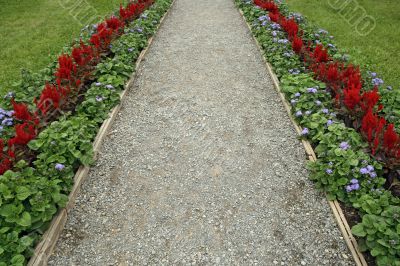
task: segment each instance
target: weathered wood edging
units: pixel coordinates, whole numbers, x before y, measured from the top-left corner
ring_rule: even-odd
[[[345,241],[352,255],[357,266],[368,266],[368,265],[362,253],[359,248],[358,244],[351,232],[351,229],[343,213],[343,211],[338,201],[336,200],[332,201],[328,200],[329,205],[332,211]],[[267,61],[263,55],[263,51],[260,44],[253,34],[251,28],[243,14],[242,10],[238,9],[239,12],[247,26],[260,52],[264,62],[267,70],[272,80],[274,87],[279,95],[284,106],[287,112],[289,117],[293,124],[298,134],[301,135],[302,130],[292,117],[291,107],[287,101],[280,87],[279,83],[279,79],[273,71],[272,66]],[[317,158],[311,145],[308,140],[302,139],[302,143],[305,149],[307,157],[311,161],[316,161]]]
[[[85,166],[81,165],[74,176],[74,184],[69,196],[67,206],[59,210],[57,214],[53,219],[49,227],[36,247],[34,254],[28,263],[28,266],[43,266],[47,265],[48,261],[63,230],[69,213],[74,206],[75,202],[80,190],[81,186],[88,175],[91,166]],[[97,134],[93,143],[94,158],[96,159],[106,136],[121,107],[123,101],[127,93],[137,76],[137,71],[141,62],[149,49],[160,27],[172,8],[176,0],[173,0],[169,8],[160,20],[155,32],[149,39],[146,48],[142,50],[135,64],[135,70],[127,83],[126,83],[125,88],[120,94],[121,102],[110,111],[109,116],[102,124]]]

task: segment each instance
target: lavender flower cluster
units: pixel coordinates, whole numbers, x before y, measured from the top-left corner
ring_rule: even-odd
[[[0,109],[0,122],[1,120],[0,130],[1,132],[4,128],[4,126],[12,126],[13,124],[13,117],[14,111],[8,111],[1,108]]]

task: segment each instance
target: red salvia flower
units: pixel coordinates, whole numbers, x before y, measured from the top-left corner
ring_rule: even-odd
[[[26,122],[25,123],[17,125],[15,125],[15,129],[16,135],[15,137],[10,139],[8,144],[9,146],[10,147],[17,144],[18,145],[25,145],[36,136],[36,134],[35,129],[33,125]]]
[[[117,17],[114,16],[106,20],[107,27],[113,29],[115,31],[117,31],[124,26],[124,22],[117,18]]]
[[[269,15],[270,20],[274,22],[278,22],[280,17],[280,15],[281,14],[277,13],[270,12]]]
[[[16,103],[13,98],[11,102],[13,102],[12,103],[14,111],[14,116],[18,119],[24,121],[31,121],[33,120],[33,116],[29,110],[27,105],[24,103]]]
[[[384,134],[383,143],[385,149],[390,150],[394,148],[399,139],[399,137],[397,133],[395,132],[394,128],[394,124],[389,124]]]
[[[327,73],[327,77],[326,77],[328,82],[332,83],[336,83],[339,77],[338,63],[334,63],[329,65]]]
[[[344,90],[344,103],[347,108],[351,110],[354,110],[359,104],[361,100],[360,92],[359,88],[358,88],[353,85],[350,86],[350,87]]]
[[[317,63],[326,62],[329,60],[328,52],[329,51],[320,44],[317,44],[312,55],[312,56]]]
[[[303,46],[303,42],[302,38],[301,38],[297,36],[296,35],[293,39],[292,44],[292,49],[298,54],[299,54]]]
[[[281,24],[284,30],[288,33],[289,39],[291,39],[295,37],[298,33],[299,27],[295,20],[293,19],[285,20],[287,19],[282,19]]]
[[[255,0],[254,1],[254,3],[258,6],[263,9],[274,13],[278,11],[278,6],[272,1]]]
[[[378,88],[376,87],[375,86],[374,90],[366,92],[363,93],[361,97],[361,101],[360,105],[363,111],[370,110],[368,109],[373,109],[376,104],[378,103],[380,96],[378,92]]]

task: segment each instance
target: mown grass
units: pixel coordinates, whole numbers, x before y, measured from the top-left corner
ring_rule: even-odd
[[[70,43],[74,38],[79,36],[80,30],[90,18],[96,16],[103,17],[111,13],[116,10],[121,2],[126,3],[126,0],[27,0],[10,1],[8,0],[0,0],[0,70],[0,93],[2,94],[10,89],[10,85],[15,81],[20,79],[20,73],[22,68],[28,69],[36,72],[49,64],[60,52],[63,46]]]
[[[400,89],[400,14],[400,6],[398,0],[352,0],[350,5],[340,13],[339,9],[346,0],[286,0],[292,11],[301,13],[314,23],[327,30],[334,36],[338,47],[347,51],[351,56],[352,61],[362,65],[368,65],[370,70],[378,73],[384,80],[386,85],[392,85],[395,89]],[[355,19],[362,14],[361,8],[355,12],[356,16],[350,23],[342,16],[351,9],[357,5],[365,10],[367,15],[372,16],[376,22],[376,26],[368,35],[364,36],[357,33]]]

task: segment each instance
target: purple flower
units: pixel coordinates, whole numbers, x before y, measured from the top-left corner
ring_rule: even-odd
[[[313,87],[314,88],[307,88],[307,92],[310,93],[317,93],[318,90],[317,89]]]
[[[271,26],[272,29],[277,30],[281,29],[281,26],[280,25],[276,23],[272,23]]]
[[[268,20],[270,18],[268,16],[264,15],[262,16],[261,16],[257,19],[260,21]]]
[[[372,73],[371,71],[370,76],[374,78],[377,76],[377,73],[373,72]]]
[[[330,175],[333,173],[333,170],[328,168],[328,170],[327,168],[325,172]]]
[[[58,163],[55,165],[55,169],[59,171],[61,171],[66,167],[62,164]]]
[[[309,129],[308,128],[304,128],[301,133],[303,135],[308,135],[309,133]]]
[[[328,31],[327,31],[323,29],[319,29],[318,33],[319,32],[321,34],[328,34]]]
[[[111,85],[106,85],[106,88],[109,89],[113,89],[115,88]]]
[[[325,114],[328,114],[329,112],[329,110],[325,108],[323,110],[322,108],[322,112]]]
[[[387,90],[391,90],[389,91],[393,90],[392,86],[387,86]]]
[[[370,175],[371,178],[376,178],[377,176],[376,172],[371,172]]]
[[[296,69],[290,69],[287,71],[291,74],[296,75],[300,73],[300,70]]]
[[[3,126],[0,126],[0,131],[4,130],[3,129]]]
[[[305,115],[310,115],[312,112],[308,110],[308,111],[305,112]]]
[[[350,148],[350,144],[349,146],[348,142],[341,142],[339,146],[341,148],[339,149],[346,150]]]
[[[359,186],[358,180],[354,179],[351,180],[351,185],[347,185],[346,187],[346,191],[348,192],[352,192],[351,191],[360,189],[360,184]],[[358,182],[355,182],[356,181]]]
[[[368,165],[367,168],[368,171],[370,172],[374,171],[374,167],[372,165]]]
[[[7,111],[5,112],[6,116],[11,117],[14,115],[15,111],[13,110],[9,111]]]
[[[4,99],[10,99],[14,97],[15,95],[15,93],[13,92],[8,92],[4,97]]]
[[[363,167],[363,168],[360,169],[360,173],[365,175],[366,174],[370,173],[369,172],[368,169]]]
[[[350,183],[353,184],[357,184],[359,181],[356,179],[354,178],[350,180]]]
[[[102,97],[98,95],[97,97],[96,95],[96,101],[99,102],[103,101],[103,97]]]
[[[143,31],[143,29],[141,28],[136,28],[136,31],[140,33],[144,32]]]
[[[128,52],[133,52],[134,50],[134,48],[128,48]]]
[[[8,126],[12,126],[13,124],[13,119],[11,118],[5,118],[2,122],[1,124],[4,125]]]
[[[329,126],[333,124],[334,122],[332,120],[328,120],[327,122],[327,126]]]
[[[329,162],[328,165],[333,166],[333,162]]]
[[[276,31],[272,31],[271,33],[273,37],[276,37],[277,36],[277,32]]]
[[[295,114],[296,117],[299,117],[303,115],[302,113],[303,112],[299,110],[299,112],[298,110]]]
[[[294,106],[297,102],[297,100],[293,99],[291,101],[292,106],[293,104]]]
[[[102,83],[101,82],[97,82],[96,81],[95,86],[99,86],[98,87],[102,85]]]
[[[142,14],[140,17],[144,19],[147,19],[147,14]]]
[[[372,80],[372,84],[376,86],[379,86],[383,84],[385,82],[381,79],[379,78],[375,78],[373,79]]]
[[[318,106],[322,104],[321,101],[317,100],[316,99],[315,104]]]
[[[330,43],[329,42],[328,47],[329,47],[333,49],[337,48],[334,46],[336,45],[334,45]]]
[[[302,95],[298,92],[293,95],[296,97],[300,97]]]

